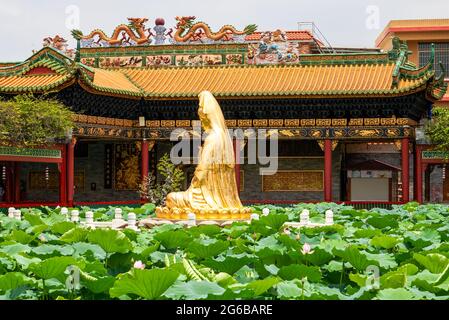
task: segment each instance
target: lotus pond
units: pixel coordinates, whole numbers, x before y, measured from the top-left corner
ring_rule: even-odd
[[[159,226],[137,232],[132,230],[88,229],[66,220],[57,209],[44,208],[22,210],[22,221],[14,220],[0,213],[0,300],[17,299],[101,300],[110,299],[219,299],[370,300],[449,299],[449,207],[441,205],[420,205],[411,203],[403,206],[396,206],[391,210],[375,209],[368,211],[334,204],[300,205],[282,208],[273,206],[253,206],[257,213],[268,207],[271,213],[249,223],[238,222],[224,228],[208,225],[187,228],[175,224]],[[310,210],[312,222],[324,222],[324,211],[332,209],[335,215],[335,225],[315,228],[285,229],[284,222],[297,221],[303,209]],[[123,208],[125,219],[128,212],[135,212],[140,220],[154,213],[154,205],[146,205],[140,208]],[[113,219],[114,207],[95,210],[95,220],[105,221]],[[81,208],[81,219],[89,208]]]

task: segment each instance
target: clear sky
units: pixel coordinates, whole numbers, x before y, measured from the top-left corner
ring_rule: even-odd
[[[117,24],[127,23],[126,17],[146,17],[150,19],[148,26],[154,26],[154,19],[162,16],[170,27],[175,25],[174,16],[196,15],[200,21],[207,22],[214,30],[225,24],[232,24],[239,28],[253,23],[258,25],[260,30],[296,30],[300,21],[314,22],[333,46],[362,47],[373,47],[375,39],[389,21],[393,19],[449,18],[449,0],[290,0],[159,0],[133,1],[121,0],[0,0],[0,61],[20,61],[30,57],[32,49],[41,49],[43,37],[59,35],[69,40],[72,48],[75,44],[70,35],[70,29],[76,26],[86,34],[96,28],[102,28],[109,36]]]

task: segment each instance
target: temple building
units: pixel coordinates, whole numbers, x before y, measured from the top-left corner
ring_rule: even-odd
[[[77,30],[72,31],[77,43],[77,50],[68,50],[66,41],[58,36],[46,38],[42,49],[21,63],[0,63],[0,97],[7,99],[19,94],[45,95],[56,98],[76,113],[76,126],[67,141],[55,145],[23,150],[0,145],[1,184],[4,191],[0,198],[0,206],[62,205],[66,206],[122,204],[140,204],[138,186],[147,173],[155,173],[158,159],[171,150],[170,134],[178,127],[191,131],[197,120],[198,94],[205,89],[211,91],[219,101],[229,128],[264,129],[279,135],[279,169],[274,175],[259,175],[260,164],[241,163],[235,167],[241,200],[245,203],[345,202],[363,206],[434,200],[424,194],[430,188],[427,184],[425,151],[417,133],[425,120],[431,117],[434,104],[445,103],[448,83],[444,81],[445,67],[434,66],[440,45],[414,45],[413,38],[408,38],[411,48],[393,23],[384,32],[373,49],[336,49],[328,46],[309,30],[259,32],[253,24],[241,30],[228,25],[214,33],[206,23],[196,22],[195,17],[177,17],[174,28],[166,27],[164,19],[156,19],[154,27],[147,29],[148,19],[129,19],[130,25],[117,26],[111,37],[99,29],[86,35]],[[186,183],[190,180],[194,166],[185,165]],[[247,156],[247,146],[236,144],[236,150],[242,148]]]
[[[419,67],[423,67],[433,59],[433,65],[436,72],[446,76],[445,80],[446,84],[449,82],[449,76],[447,72],[449,69],[449,19],[424,19],[420,20],[394,20],[390,22],[376,40],[375,46],[387,51],[391,49],[391,37],[398,37],[403,40],[407,41],[410,52],[409,59]],[[417,147],[418,151],[417,154],[421,159],[415,166],[421,165],[417,172],[422,171],[418,178],[424,179],[424,184],[423,188],[424,192],[423,197],[426,202],[449,202],[449,166],[447,163],[447,155],[441,152],[433,151],[432,145],[423,137],[422,128],[425,125],[426,119],[421,120],[421,128],[417,127]],[[447,92],[440,100],[435,102],[434,107],[449,107],[449,92]]]

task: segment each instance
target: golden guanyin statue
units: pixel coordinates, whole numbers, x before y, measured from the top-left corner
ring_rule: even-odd
[[[172,193],[167,196],[166,207],[156,209],[157,218],[176,220],[185,220],[190,213],[195,213],[198,220],[228,220],[249,219],[251,212],[251,208],[245,208],[240,201],[235,176],[235,159],[232,140],[229,134],[221,108],[212,94],[206,90],[199,95],[200,102],[198,112],[202,127],[206,131],[207,136],[199,153],[199,161],[188,191]]]

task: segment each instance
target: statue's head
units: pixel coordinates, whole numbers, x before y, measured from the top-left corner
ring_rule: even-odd
[[[199,101],[200,99],[198,113],[203,126],[206,131],[212,128],[217,129],[225,129],[226,127],[222,111],[217,101],[211,92],[207,91],[202,91],[199,96]]]

